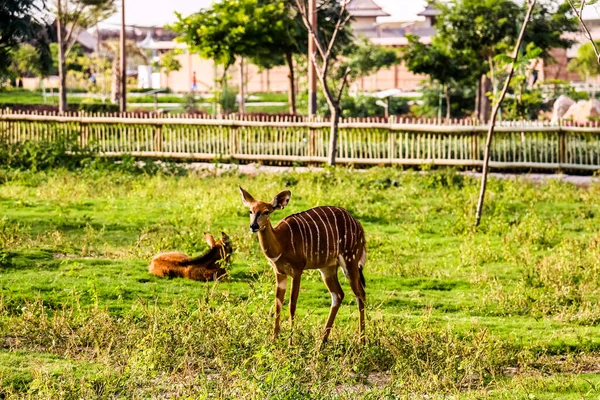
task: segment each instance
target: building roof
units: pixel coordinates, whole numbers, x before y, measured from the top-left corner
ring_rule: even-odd
[[[98,41],[96,37],[95,37],[89,32],[85,30],[82,30],[77,37],[77,42],[82,45],[82,46],[88,50],[93,52],[98,50]]]
[[[372,0],[350,0],[346,7],[349,13],[354,17],[380,17],[391,16],[387,13]]]
[[[425,10],[418,14],[417,13],[418,16],[429,17],[433,17],[437,16],[441,14],[440,10],[435,8],[435,6],[431,3],[429,3],[425,9]]]

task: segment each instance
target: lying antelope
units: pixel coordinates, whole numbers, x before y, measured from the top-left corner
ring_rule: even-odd
[[[224,275],[226,271],[221,265],[230,261],[232,250],[230,239],[225,233],[222,233],[222,239],[216,242],[214,238],[210,233],[204,233],[204,237],[211,249],[206,253],[198,257],[191,258],[182,253],[178,252],[161,253],[153,258],[149,266],[149,272],[157,276],[170,278],[179,277],[200,281],[209,281]]]
[[[363,229],[360,223],[345,210],[337,207],[317,207],[289,216],[282,220],[273,229],[269,215],[275,210],[283,209],[290,201],[291,191],[283,191],[276,196],[272,202],[257,202],[250,194],[240,187],[243,204],[250,209],[250,230],[258,234],[261,247],[266,257],[273,268],[276,278],[276,291],[274,337],[278,336],[280,325],[280,314],[286,289],[288,275],[292,278],[290,301],[290,322],[292,326],[300,285],[300,279],[304,269],[318,269],[331,295],[332,303],[323,335],[323,342],[327,341],[337,313],[344,297],[344,293],[338,280],[338,265],[343,270],[357,299],[359,314],[359,335],[364,342],[364,324],[365,282],[363,271],[366,260],[366,243]]]

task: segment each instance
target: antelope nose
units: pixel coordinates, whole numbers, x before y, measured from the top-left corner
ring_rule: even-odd
[[[250,230],[253,232],[257,232],[259,229],[259,228],[258,224],[251,224],[250,226]]]

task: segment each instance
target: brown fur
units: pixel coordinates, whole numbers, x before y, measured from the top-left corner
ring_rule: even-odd
[[[162,253],[154,257],[150,263],[148,271],[155,276],[173,278],[178,277],[201,281],[209,281],[217,279],[225,274],[226,270],[221,266],[225,263],[229,263],[231,258],[232,248],[229,237],[224,233],[222,233],[222,239],[216,242],[211,234],[205,232],[205,238],[211,249],[207,252],[199,257],[191,258],[184,254],[179,252]]]

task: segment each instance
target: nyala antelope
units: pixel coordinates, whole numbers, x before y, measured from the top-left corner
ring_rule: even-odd
[[[222,266],[230,261],[232,250],[231,242],[228,236],[224,232],[220,241],[215,241],[214,237],[209,233],[204,233],[205,240],[211,248],[209,251],[199,257],[191,258],[184,254],[179,252],[162,253],[154,257],[151,262],[148,269],[150,273],[160,277],[167,277],[171,278],[178,277],[186,278],[199,281],[208,281],[216,279],[225,274],[225,270]]]
[[[323,335],[323,342],[327,341],[337,313],[344,297],[344,293],[338,280],[338,265],[342,268],[356,297],[359,313],[359,335],[364,342],[365,281],[363,271],[366,260],[366,243],[363,229],[360,223],[345,210],[338,207],[317,207],[286,217],[273,228],[270,219],[270,214],[275,210],[282,210],[288,203],[292,193],[287,190],[280,193],[270,202],[257,201],[246,191],[240,187],[243,204],[250,209],[250,230],[257,234],[264,254],[273,268],[276,278],[276,287],[274,337],[277,338],[280,328],[280,314],[287,285],[288,275],[292,278],[289,310],[290,314],[290,322],[292,326],[303,271],[309,269],[318,269],[331,295],[332,303]]]

